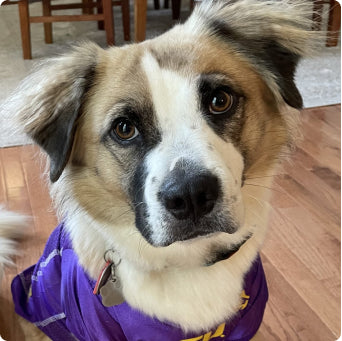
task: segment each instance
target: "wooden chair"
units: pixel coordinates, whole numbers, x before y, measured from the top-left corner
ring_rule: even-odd
[[[114,45],[114,23],[112,5],[120,5],[122,8],[122,12],[124,32],[124,36],[125,40],[130,40],[129,0],[95,0],[82,0],[82,3],[64,4],[51,4],[51,0],[42,0],[43,12],[43,16],[30,16],[29,11],[29,2],[33,2],[38,0],[19,0],[18,2],[21,33],[23,54],[23,59],[32,59],[31,47],[30,24],[33,23],[44,23],[44,27],[45,43],[52,43],[52,22],[87,21],[99,21],[99,28],[105,29],[107,44],[110,45]],[[59,10],[72,9],[77,8],[82,9],[82,14],[76,15],[58,15],[52,14],[52,11]],[[98,9],[95,15],[94,13],[94,8]]]

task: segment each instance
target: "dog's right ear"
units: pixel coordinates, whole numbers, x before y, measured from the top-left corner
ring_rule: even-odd
[[[17,117],[16,124],[21,125],[26,133],[48,154],[50,161],[50,178],[52,182],[57,181],[69,159],[73,143],[77,121],[82,109],[82,105],[88,90],[91,86],[94,78],[98,55],[100,49],[96,44],[87,43],[76,47],[69,53],[57,58],[52,59],[37,68],[36,72],[26,78],[4,106],[5,111]]]

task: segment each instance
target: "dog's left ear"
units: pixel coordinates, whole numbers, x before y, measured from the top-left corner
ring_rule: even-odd
[[[100,49],[96,44],[87,43],[73,49],[70,53],[60,57],[52,59],[37,68],[36,72],[26,78],[5,105],[5,110],[16,114],[17,122],[30,137],[48,154],[50,162],[50,178],[52,182],[57,181],[69,159],[73,143],[77,120],[81,112],[83,103],[94,78],[98,53]]]
[[[312,1],[306,0],[298,0],[294,1],[284,0],[205,0],[196,7],[192,16],[185,25],[188,29],[199,37],[204,34],[227,45],[248,61],[256,71],[260,74],[279,101],[283,100],[289,105],[295,108],[302,108],[302,99],[294,81],[296,67],[301,57],[310,54],[318,40],[317,32],[311,32]]]

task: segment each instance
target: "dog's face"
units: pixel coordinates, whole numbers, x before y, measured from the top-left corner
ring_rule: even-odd
[[[201,43],[186,41],[175,50],[164,45],[164,40],[158,40],[139,45],[107,52],[102,65],[101,78],[91,92],[80,127],[73,157],[77,164],[83,162],[87,171],[91,169],[98,182],[94,187],[94,196],[100,186],[122,195],[134,211],[136,227],[147,241],[154,246],[166,246],[175,242],[222,232],[233,234],[244,224],[244,206],[241,191],[242,179],[250,164],[263,157],[262,153],[271,142],[275,153],[284,144],[285,134],[280,137],[265,135],[259,127],[269,130],[286,130],[285,125],[274,104],[271,92],[260,78],[247,64],[240,61],[216,42],[205,41]],[[78,167],[73,172],[84,172],[84,168]],[[93,150],[95,155],[89,155],[88,150]],[[117,69],[122,69],[119,78]],[[115,197],[107,203],[115,202]],[[93,204],[87,210],[93,210]],[[97,200],[101,201],[102,193]],[[128,61],[126,65],[121,61]]]
[[[141,250],[142,239],[149,250],[181,252],[182,258],[193,254],[183,250],[198,248],[196,255],[201,263],[210,262],[213,253],[228,253],[237,249],[254,231],[251,224],[252,215],[244,180],[254,176],[265,176],[273,167],[284,147],[290,144],[292,132],[289,125],[290,107],[297,108],[301,107],[301,98],[293,82],[294,70],[300,54],[299,39],[295,41],[292,31],[268,22],[268,37],[262,27],[255,31],[246,31],[243,23],[241,29],[236,29],[237,21],[231,16],[231,24],[225,20],[239,3],[253,5],[250,1],[228,2],[197,9],[186,24],[178,26],[162,36],[144,43],[105,51],[89,44],[77,49],[71,54],[51,64],[48,79],[41,75],[39,93],[32,102],[23,106],[22,115],[26,130],[46,151],[50,157],[51,170],[50,175],[62,203],[71,199],[94,219],[104,225],[104,230],[119,244],[131,243],[131,250]],[[72,208],[65,207],[65,213]]]

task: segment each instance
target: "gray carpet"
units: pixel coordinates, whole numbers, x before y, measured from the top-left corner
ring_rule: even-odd
[[[17,5],[0,6],[0,104],[15,88],[18,84],[29,72],[37,61],[67,51],[74,42],[85,40],[92,40],[105,48],[105,35],[103,31],[98,31],[96,22],[56,23],[53,26],[54,43],[50,45],[44,43],[43,24],[31,24],[33,61],[23,61],[22,56],[19,22]],[[341,59],[340,47],[327,48],[322,45],[318,56],[304,60],[300,63],[296,77],[296,81],[303,96],[305,108],[340,103],[341,99],[341,69],[340,65]],[[165,31],[174,24],[171,18],[171,10],[154,10],[152,4],[149,3],[147,23],[147,38],[153,37]],[[9,123],[10,118],[2,115],[0,119],[1,132],[0,137],[0,147],[28,143],[25,137],[14,134]],[[120,8],[114,7],[116,45],[123,45],[123,37]],[[41,14],[41,3],[34,3],[30,7],[31,14]],[[183,20],[188,14],[186,2],[182,14]],[[133,10],[131,10],[132,17],[131,22],[133,23]],[[131,30],[133,36],[133,25]]]

